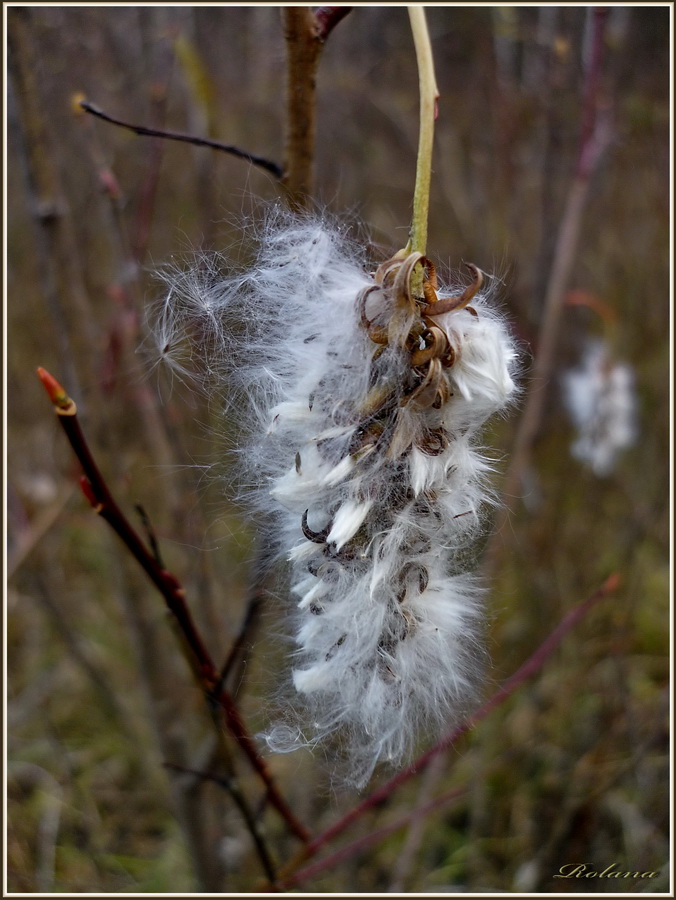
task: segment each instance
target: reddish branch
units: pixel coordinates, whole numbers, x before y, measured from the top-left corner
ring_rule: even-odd
[[[228,729],[266,786],[268,798],[296,836],[306,842],[309,836],[303,825],[298,821],[279,792],[263,760],[259,755],[251,738],[230,695],[223,685],[217,669],[196,627],[186,602],[184,589],[173,574],[162,568],[125,517],[112,496],[89,448],[78,421],[76,405],[56,379],[40,367],[38,374],[48,394],[71,446],[84,471],[81,483],[83,492],[93,508],[116,532],[162,595],[174,618],[187,652],[187,657],[210,704],[216,704],[223,710]]]
[[[318,862],[299,870],[289,879],[285,883],[285,887],[292,883],[295,885],[319,875],[365,849],[383,840],[393,833],[425,817],[431,813],[450,803],[465,793],[466,788],[456,788],[403,816],[383,827],[367,834],[346,845]]]
[[[619,587],[620,579],[615,573],[609,577],[593,595],[573,609],[533,654],[499,689],[477,712],[461,725],[450,732],[424,754],[370,795],[337,822],[306,845],[280,875],[280,883],[283,888],[288,888],[307,876],[307,872],[314,872],[314,867],[296,871],[301,864],[312,857],[326,844],[349,827],[364,814],[387,801],[395,790],[425,768],[434,757],[450,748],[462,737],[488,716],[530,678],[540,670],[570,630],[578,624],[598,602]]]
[[[80,101],[80,107],[87,112],[105,121],[131,131],[138,135],[156,137],[208,147],[224,152],[246,160],[256,166],[270,172],[277,178],[281,178],[283,174],[282,168],[275,162],[260,156],[249,153],[233,145],[228,145],[212,139],[166,130],[152,128],[140,125],[135,125],[110,116],[95,105],[87,101]]]
[[[318,39],[322,41],[326,40],[328,36],[338,23],[350,13],[352,7],[348,6],[328,6],[324,7],[318,7],[314,12],[315,26]]]
[[[585,79],[583,103],[583,113],[580,132],[578,157],[575,175],[580,178],[589,178],[608,140],[607,125],[599,115],[599,103],[601,96],[602,65],[604,53],[605,33],[610,10],[606,7],[594,7],[592,14],[591,50]]]

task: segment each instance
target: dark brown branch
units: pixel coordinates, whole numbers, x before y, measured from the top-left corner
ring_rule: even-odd
[[[285,163],[284,183],[290,208],[297,211],[309,208],[312,196],[312,172],[314,152],[316,109],[316,74],[324,42],[335,27],[350,11],[352,7],[319,7],[314,13],[310,7],[284,7],[283,12],[284,31],[287,47],[287,101]]]
[[[307,844],[280,874],[281,887],[286,888],[294,885],[298,867],[317,853],[320,848],[344,831],[355,821],[368,811],[376,808],[388,800],[394,791],[424,769],[434,757],[447,750],[488,716],[530,678],[539,671],[571,629],[580,622],[599,601],[617,589],[620,583],[619,575],[611,575],[588,599],[574,608],[532,655],[480,708],[476,713],[445,736],[425,753],[361,802],[338,821]]]
[[[287,124],[284,184],[288,193],[288,202],[292,209],[297,210],[308,208],[312,194],[312,171],[315,136],[316,102],[316,73],[323,43],[319,37],[314,15],[310,7],[286,7],[283,11],[284,31],[287,47]]]
[[[163,562],[156,533],[148,516],[144,508],[141,504],[135,504],[135,509],[138,514],[144,529],[146,533],[146,537],[153,557],[162,570],[165,568]]]
[[[251,835],[262,866],[270,882],[274,887],[276,878],[275,868],[262,835],[258,824],[234,779],[230,777],[208,772],[202,772],[172,763],[164,762],[165,768],[179,773],[191,775],[200,780],[212,782],[224,788],[229,794],[240,811],[243,817],[248,830]]]
[[[146,136],[155,137],[203,146],[224,152],[245,160],[256,166],[272,173],[276,178],[280,179],[284,173],[282,168],[275,162],[263,157],[249,153],[233,145],[228,145],[215,140],[182,133],[136,125],[123,121],[109,115],[93,104],[87,101],[80,101],[81,108],[87,112],[105,121],[131,131],[140,136]]]
[[[219,681],[218,671],[195,625],[186,602],[184,589],[174,575],[161,567],[145,546],[116,503],[93,457],[79,424],[76,405],[57,381],[41,367],[38,374],[48,394],[71,446],[84,471],[81,481],[83,492],[96,512],[110,524],[164,598],[168,609],[172,614],[183,643],[187,649],[187,658],[211,706],[216,704],[223,710],[227,727],[267,788],[269,800],[297,837],[304,842],[310,838],[304,827],[296,818],[277,788],[265,764],[248,733],[232,698]]]
[[[246,656],[246,650],[252,632],[256,626],[263,603],[263,591],[254,584],[251,591],[242,625],[219,675],[219,685],[224,685],[238,660]]]

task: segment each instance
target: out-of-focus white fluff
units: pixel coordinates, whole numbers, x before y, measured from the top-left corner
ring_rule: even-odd
[[[411,369],[409,350],[393,344],[379,349],[368,334],[358,299],[375,283],[359,250],[323,221],[279,216],[266,228],[255,263],[244,273],[199,282],[189,273],[171,283],[170,299],[160,314],[159,344],[169,359],[187,336],[205,334],[208,370],[224,373],[230,391],[236,383],[248,402],[241,423],[248,436],[242,456],[244,480],[275,535],[278,553],[290,566],[296,652],[291,680],[309,709],[309,737],[283,723],[269,731],[269,746],[282,751],[335,736],[346,750],[351,781],[363,785],[380,759],[397,764],[409,755],[421,733],[449,728],[471,703],[483,655],[478,633],[482,592],[464,563],[479,533],[491,466],[478,449],[479,429],[490,415],[504,409],[514,395],[515,344],[502,318],[482,292],[472,299],[472,309],[456,309],[434,319],[455,354],[452,366],[434,373],[443,381],[443,403],[408,402],[423,375]]]
[[[579,367],[566,373],[563,378],[564,399],[570,415],[578,433],[571,449],[573,455],[590,467],[597,476],[604,477],[612,472],[619,453],[633,444],[636,438],[636,401],[633,369],[626,363],[614,360],[605,341],[590,341],[586,348]]]

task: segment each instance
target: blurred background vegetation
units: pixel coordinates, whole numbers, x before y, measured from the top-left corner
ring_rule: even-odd
[[[211,136],[283,162],[285,50],[279,8],[134,6],[8,8],[8,335],[7,842],[9,891],[78,893],[254,890],[262,873],[238,813],[219,785],[172,774],[163,762],[209,771],[214,765],[210,723],[157,595],[78,492],[78,470],[34,372],[39,364],[51,370],[78,402],[84,427],[112,489],[131,518],[138,502],[148,511],[168,566],[180,578],[215,659],[224,660],[244,613],[254,528],[234,500],[221,436],[229,431],[217,405],[165,380],[144,355],[146,308],[161,291],[152,270],[196,248],[247,258],[239,227],[282,194],[273,177],[236,158],[202,148],[139,137],[74,111],[77,93],[125,121]],[[575,434],[562,403],[559,374],[579,362],[586,339],[603,335],[604,320],[587,305],[565,307],[534,453],[509,520],[490,541],[499,550],[488,601],[489,695],[539,644],[565,613],[616,571],[623,584],[576,628],[539,674],[435,766],[392,796],[387,807],[355,824],[350,839],[456,786],[465,790],[457,801],[300,887],[318,891],[552,892],[666,890],[666,881],[558,881],[552,877],[567,863],[662,873],[668,854],[669,701],[669,8],[612,6],[607,24],[601,95],[612,120],[612,140],[592,180],[569,288],[615,310],[614,353],[635,369],[639,436],[608,476],[600,478],[569,454]],[[590,7],[429,7],[428,12],[440,91],[428,252],[442,269],[470,260],[503,279],[503,301],[524,347],[527,388],[558,229],[571,186],[579,138]],[[356,7],[329,37],[319,67],[315,194],[320,205],[367,228],[374,243],[392,251],[406,244],[415,169],[418,109],[417,71],[405,8]],[[332,787],[326,761],[299,753],[269,760],[297,815],[317,834],[357,801],[355,794]],[[266,722],[266,699],[284,666],[282,603],[268,602],[237,694],[240,708],[253,734]],[[519,412],[486,435],[507,466]],[[263,818],[271,844],[282,861],[296,848],[269,810]],[[259,791],[246,763],[236,763],[244,790]]]

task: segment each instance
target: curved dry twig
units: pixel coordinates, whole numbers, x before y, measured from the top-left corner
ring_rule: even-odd
[[[94,104],[83,99],[78,104],[83,110],[107,122],[131,131],[140,136],[146,136],[155,137],[203,146],[233,155],[246,161],[273,174],[276,178],[281,179],[284,173],[282,167],[275,162],[263,157],[249,153],[236,146],[225,144],[216,140],[168,130],[156,129],[145,126],[132,124],[114,117],[106,113]]]
[[[297,819],[279,791],[244,724],[232,698],[223,685],[216,667],[196,627],[186,602],[184,589],[176,577],[161,567],[123,514],[110,492],[87,443],[78,421],[76,405],[56,379],[42,368],[38,368],[38,374],[48,394],[71,446],[84,471],[81,481],[82,490],[92,507],[116,532],[163,597],[173,617],[186,652],[186,657],[210,705],[222,708],[228,729],[258,775],[265,784],[270,802],[285,821],[294,835],[305,842],[310,838],[307,831]]]
[[[275,867],[258,823],[236,782],[235,778],[208,772],[203,772],[187,767],[165,761],[164,768],[180,774],[189,774],[202,781],[209,781],[218,785],[226,790],[241,813],[252,839],[263,868],[272,885],[275,885]]]

